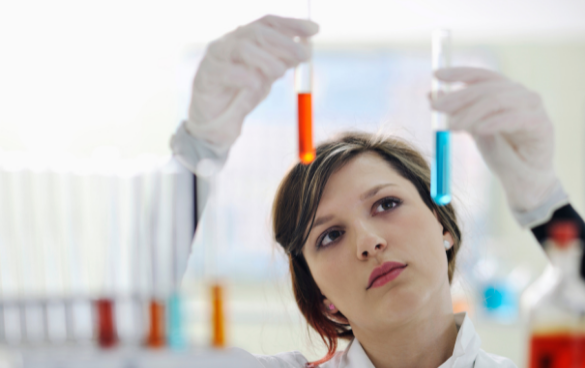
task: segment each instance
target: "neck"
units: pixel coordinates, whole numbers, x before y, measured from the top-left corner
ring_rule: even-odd
[[[448,303],[439,308],[435,306],[424,313],[418,315],[408,322],[374,331],[354,330],[354,335],[360,343],[376,368],[404,368],[408,367],[431,368],[437,368],[452,356],[457,335],[457,329],[452,311],[451,300],[449,296]]]

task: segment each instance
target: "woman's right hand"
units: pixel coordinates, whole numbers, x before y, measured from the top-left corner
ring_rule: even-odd
[[[310,59],[311,49],[305,44],[295,41],[296,37],[307,38],[316,34],[319,28],[317,24],[311,21],[273,16],[269,15],[237,29],[210,44],[196,74],[193,84],[191,101],[186,129],[193,136],[204,140],[209,143],[219,152],[227,152],[239,135],[245,116],[249,113],[267,96],[274,81],[283,76],[286,70]]]

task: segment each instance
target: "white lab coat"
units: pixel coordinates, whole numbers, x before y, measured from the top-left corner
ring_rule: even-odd
[[[481,340],[474,327],[471,321],[467,316],[465,312],[454,315],[458,331],[454,350],[452,356],[438,368],[518,368],[510,359],[492,354],[487,353],[480,348]],[[354,338],[344,351],[339,352],[329,361],[319,366],[322,368],[375,368],[358,341]],[[282,353],[271,356],[250,354],[249,358],[253,358],[257,360],[258,364],[258,368],[304,368],[308,361],[301,353],[297,351]]]

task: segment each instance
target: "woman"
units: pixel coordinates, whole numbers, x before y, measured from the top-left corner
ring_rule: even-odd
[[[480,340],[466,314],[453,315],[449,288],[461,239],[453,206],[438,207],[429,198],[429,168],[419,153],[402,141],[359,133],[350,133],[318,146],[316,160],[309,166],[296,165],[282,181],[274,203],[274,237],[288,254],[296,300],[307,321],[322,337],[329,349],[328,355],[319,361],[310,363],[298,352],[254,357],[261,367],[303,367],[307,365],[326,367],[515,367],[510,360],[480,350]],[[531,227],[539,240],[543,239],[547,222],[559,218],[580,218],[567,203],[567,197],[553,169],[553,129],[537,95],[493,72],[470,68],[452,68],[438,71],[436,76],[446,82],[463,82],[467,87],[431,101],[432,108],[450,115],[451,129],[467,131],[473,136],[485,160],[501,181],[514,216],[523,227]],[[309,50],[301,43],[294,42],[294,37],[310,37],[318,32],[317,24],[307,21],[267,16],[224,36],[210,45],[195,77],[189,119],[180,126],[171,143],[176,158],[195,173],[206,175],[222,166],[233,143],[239,135],[244,118],[269,92],[271,84],[288,69],[309,58]],[[351,339],[346,351],[335,352],[338,338]]]

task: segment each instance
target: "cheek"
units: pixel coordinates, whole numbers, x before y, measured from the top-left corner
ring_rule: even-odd
[[[336,249],[330,249],[323,251],[315,258],[307,261],[314,279],[322,294],[331,299],[340,301],[353,290],[352,284],[356,282],[356,277],[355,262],[351,262],[350,254],[348,254],[348,247],[336,246]]]
[[[397,224],[402,231],[400,233],[401,238],[400,243],[406,245],[410,262],[422,272],[430,277],[437,277],[444,273],[446,276],[447,264],[446,254],[444,250],[442,231],[441,227],[432,213],[417,214],[413,212],[404,218]]]

